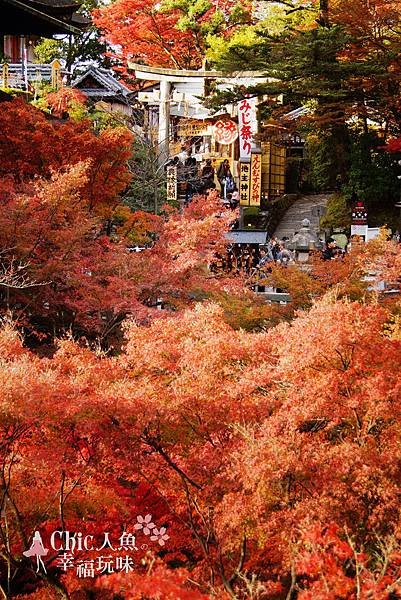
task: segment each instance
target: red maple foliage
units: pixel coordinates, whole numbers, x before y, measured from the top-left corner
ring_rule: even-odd
[[[1,187],[0,239],[5,279],[0,276],[3,307],[21,313],[27,328],[41,317],[64,333],[53,356],[42,358],[27,349],[9,318],[0,328],[0,584],[4,597],[58,598],[135,599],[278,599],[387,598],[400,592],[399,573],[401,550],[400,508],[401,478],[399,443],[401,432],[400,391],[401,339],[399,299],[382,305],[376,292],[356,283],[372,271],[380,281],[400,278],[401,246],[381,239],[356,249],[346,261],[314,266],[310,276],[283,269],[272,276],[289,281],[300,310],[274,327],[256,332],[230,326],[222,307],[206,299],[224,294],[239,301],[250,299],[241,279],[209,272],[208,265],[225,246],[225,236],[232,214],[223,212],[216,193],[195,199],[182,213],[172,211],[165,220],[137,215],[125,221],[127,234],[138,226],[138,234],[158,237],[153,247],[131,255],[123,243],[101,235],[101,214],[89,200],[88,184],[93,163],[80,161],[70,148],[71,164],[37,165],[30,172],[26,149],[16,143],[23,176],[8,162],[12,175]],[[64,331],[77,322],[93,332],[107,314],[112,322],[126,316],[124,349],[113,357],[73,341]],[[49,552],[42,557],[45,570],[26,554],[37,530]],[[89,535],[89,547],[59,547],[69,531],[76,541]],[[43,128],[57,143],[59,125],[43,120]],[[11,104],[27,114],[32,132],[41,140],[33,112]],[[13,147],[10,122],[1,151]],[[151,308],[160,300],[169,310]],[[46,157],[44,140],[37,146]],[[126,534],[136,535],[127,546]],[[83,139],[92,140],[82,128]]]
[[[329,295],[288,323],[257,334],[234,330],[225,321],[221,308],[208,303],[155,320],[149,325],[127,322],[125,351],[115,358],[102,357],[69,341],[62,341],[53,359],[39,359],[24,349],[15,332],[7,326],[0,337],[1,379],[3,393],[2,448],[3,481],[7,484],[2,507],[8,518],[7,542],[12,571],[37,528],[48,548],[51,532],[61,528],[93,535],[100,547],[104,530],[117,540],[123,531],[137,532],[138,550],[131,553],[135,569],[108,575],[97,571],[93,577],[81,578],[72,567],[64,575],[54,555],[46,559],[50,576],[38,578],[26,561],[13,579],[37,589],[45,579],[48,585],[66,590],[72,597],[79,592],[104,599],[118,592],[127,598],[253,597],[275,599],[298,593],[301,598],[357,597],[358,589],[380,598],[397,588],[400,545],[399,513],[400,475],[397,447],[401,425],[397,402],[400,392],[401,335],[390,312],[374,303],[339,301]],[[97,560],[98,550],[74,552],[74,560]],[[149,524],[150,532],[157,528],[153,546],[144,529]],[[27,483],[35,492],[34,501],[27,493]],[[163,545],[157,542],[161,534],[167,536]],[[139,545],[145,535],[146,549]]]
[[[243,290],[242,282],[211,274],[207,267],[216,250],[224,245],[223,239],[232,215],[228,213],[222,214],[218,197],[199,198],[182,214],[173,212],[167,220],[144,213],[133,213],[119,203],[113,214],[123,221],[116,235],[111,239],[103,233],[102,212],[93,210],[87,199],[88,181],[92,174],[91,163],[82,162],[46,180],[37,178],[33,182],[17,186],[10,180],[3,188],[0,219],[0,247],[2,251],[3,277],[0,281],[5,290],[0,304],[3,314],[11,310],[17,321],[29,331],[49,337],[71,330],[77,334],[104,339],[117,328],[128,313],[141,322],[161,315],[156,307],[161,302],[172,309],[193,304],[196,298],[204,297],[216,290]],[[142,243],[151,241],[155,246],[141,253],[130,253],[126,247],[132,239]]]
[[[103,30],[108,41],[116,47],[115,54],[126,65],[129,60],[155,66],[194,69],[199,69],[204,59],[207,33],[219,29],[223,35],[230,35],[235,29],[238,23],[230,21],[229,14],[240,6],[235,0],[221,0],[208,4],[200,4],[192,8],[184,3],[161,4],[151,0],[118,0],[93,12],[94,21],[99,28]],[[250,19],[250,6],[247,2],[241,4],[241,12],[249,11]]]
[[[348,42],[339,54],[340,61],[351,64],[354,60],[365,66],[365,72],[351,78],[348,84],[357,91],[354,109],[360,117],[377,121],[383,127],[385,138],[394,125],[398,127],[401,104],[399,98],[401,82],[401,65],[399,55],[399,29],[401,22],[401,0],[355,0],[351,3],[346,0],[335,0],[329,3],[330,18],[332,22],[343,27],[345,32],[349,34]]]
[[[108,40],[120,48],[118,55],[126,60],[143,61],[147,64],[162,66],[172,66],[178,68],[198,68],[201,64],[202,57],[197,48],[195,39],[190,32],[179,31],[176,26],[180,15],[178,11],[161,12],[154,0],[120,0],[94,12],[94,23],[104,31]]]
[[[0,128],[2,132],[0,143],[0,175],[8,178],[13,177],[16,182],[25,182],[35,177],[49,177],[53,171],[74,165],[83,160],[88,160],[89,167],[87,181],[83,192],[90,209],[107,218],[118,202],[118,193],[125,189],[131,177],[127,167],[127,160],[131,157],[132,134],[124,127],[108,128],[95,135],[90,121],[81,121],[50,119],[43,112],[20,100],[4,103],[0,112]]]
[[[33,327],[39,331],[60,331],[78,325],[85,328],[91,326],[98,331],[106,314],[110,313],[110,319],[135,305],[133,294],[134,285],[127,275],[128,267],[124,268],[126,253],[125,243],[111,243],[110,239],[101,234],[101,221],[89,212],[85,196],[89,169],[87,163],[79,163],[62,174],[55,176],[48,181],[37,179],[35,185],[26,186],[24,193],[15,191],[3,197],[0,218],[0,246],[2,250],[3,273],[10,275],[10,282],[4,281],[6,292],[2,299],[3,311],[11,310],[22,324]]]
[[[82,92],[75,88],[63,88],[55,92],[48,93],[45,98],[54,116],[61,117],[66,113],[68,116],[70,110],[75,106],[81,106],[86,104],[87,96]]]

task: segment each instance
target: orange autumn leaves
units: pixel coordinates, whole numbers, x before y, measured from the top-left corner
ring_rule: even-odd
[[[88,161],[87,179],[83,192],[90,211],[94,211],[101,216],[109,216],[116,203],[117,195],[124,190],[131,178],[126,164],[131,155],[132,134],[124,127],[107,128],[95,135],[90,122],[85,120],[79,121],[68,120],[64,121],[50,117],[25,102],[17,100],[3,104],[0,113],[0,128],[2,132],[2,138],[0,142],[0,175],[7,179],[14,178],[16,183],[24,183],[35,177],[47,177],[53,172],[76,164],[81,161]]]
[[[0,186],[1,215],[0,220],[0,244],[4,266],[8,273],[13,265],[23,277],[23,285],[10,285],[2,306],[3,315],[10,309],[19,323],[36,336],[52,337],[68,330],[89,336],[100,335],[102,339],[118,328],[125,315],[132,314],[140,321],[151,318],[159,299],[173,307],[192,304],[196,293],[205,295],[210,290],[221,288],[221,283],[208,272],[207,265],[216,250],[224,246],[223,239],[233,215],[223,212],[216,195],[198,199],[181,215],[173,211],[165,218],[141,212],[133,213],[121,203],[119,196],[131,178],[126,162],[131,155],[132,134],[123,127],[106,128],[96,134],[89,121],[60,120],[45,115],[33,107],[21,102],[7,102],[2,105],[0,119],[3,135],[0,144],[0,171],[3,176]],[[127,252],[132,238],[141,243],[157,242],[155,247],[140,255]],[[231,282],[228,286],[241,289],[241,284]]]
[[[88,520],[101,530],[105,519],[111,529],[135,524],[135,514],[146,514],[150,502],[155,503],[154,520],[167,523],[169,539],[159,557],[160,566],[150,567],[147,559],[132,574],[123,574],[127,598],[140,598],[140,592],[163,598],[196,596],[191,581],[205,597],[246,597],[252,576],[266,598],[286,598],[292,581],[302,598],[330,598],[331,588],[351,599],[356,587],[382,594],[395,583],[396,548],[400,548],[399,508],[400,476],[397,441],[401,432],[401,414],[399,410],[401,341],[387,329],[391,314],[377,305],[324,298],[289,323],[258,334],[235,331],[225,323],[221,308],[208,303],[142,327],[129,321],[126,330],[126,349],[116,358],[101,357],[70,342],[63,342],[53,358],[40,360],[21,348],[13,332],[5,329],[0,346],[5,408],[1,424],[3,433],[13,431],[13,441],[2,449],[4,465],[9,465],[12,451],[19,459],[11,468],[9,492],[17,506],[28,537],[33,529],[31,510],[25,502],[27,472],[34,465],[38,492],[35,527],[51,526],[44,505],[57,496],[63,469],[70,483],[80,476],[80,484],[65,503],[65,518],[81,531]],[[122,575],[84,583],[98,598],[107,598],[110,590],[118,593],[123,587]],[[358,553],[358,566],[364,571],[358,580],[355,573],[354,550]],[[67,586],[77,586],[72,573],[64,580]],[[20,537],[14,520],[10,519],[14,537]],[[56,499],[50,514],[57,523]],[[102,502],[111,508],[101,516]],[[29,405],[29,419],[21,408]],[[18,542],[12,549],[18,555]]]

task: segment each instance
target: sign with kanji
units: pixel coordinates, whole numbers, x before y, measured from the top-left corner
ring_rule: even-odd
[[[241,101],[238,106],[238,119],[240,150],[240,158],[250,158],[253,145],[253,138],[257,131],[256,102],[256,98],[248,98]]]
[[[201,120],[182,119],[178,124],[177,129],[177,135],[180,137],[192,137],[208,135],[208,123]]]
[[[213,127],[213,138],[219,143],[224,145],[228,145],[232,143],[237,139],[238,135],[238,129],[237,125],[234,121],[230,120],[225,120],[221,119],[216,122]]]
[[[169,201],[173,200],[177,200],[177,166],[167,166],[167,200]]]
[[[352,220],[351,220],[353,225],[367,225],[368,220],[367,219],[367,211],[365,207],[361,201],[358,201],[354,206],[352,210]]]
[[[239,176],[239,182],[240,206],[249,206],[250,186],[250,171],[251,167],[249,159],[245,158],[240,161]]]
[[[262,168],[261,151],[253,150],[251,154],[250,173],[251,173],[250,182],[250,206],[260,206],[261,196],[262,172]]]

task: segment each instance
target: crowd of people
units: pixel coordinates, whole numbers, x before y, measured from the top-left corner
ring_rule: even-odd
[[[165,167],[172,166],[177,167],[177,182],[185,185],[185,200],[187,205],[192,199],[193,195],[198,194],[205,194],[212,189],[216,189],[216,177],[220,187],[220,195],[225,205],[230,208],[235,208],[239,202],[239,193],[233,176],[230,167],[228,159],[224,159],[220,164],[216,172],[211,158],[207,159],[201,168],[198,168],[198,164],[194,156],[188,156],[184,153],[183,155],[178,155],[171,159],[166,163]]]
[[[256,244],[245,244],[247,245],[232,244],[228,249],[226,255],[216,254],[215,260],[209,268],[214,272],[223,271],[238,274],[242,272],[250,276],[262,270],[269,270],[273,264],[279,264],[286,266],[294,262],[294,254],[285,245],[285,240],[279,240],[273,237],[264,246]]]
[[[256,276],[261,273],[270,271],[273,265],[276,264],[286,267],[290,265],[296,264],[296,252],[291,250],[287,247],[289,240],[286,238],[282,240],[272,237],[265,245],[253,244],[233,244],[228,247],[226,255],[216,253],[214,262],[210,265],[211,272],[226,272],[237,274],[244,273],[249,276]],[[322,260],[335,260],[342,259],[346,253],[346,249],[340,248],[334,238],[328,238],[319,254]]]

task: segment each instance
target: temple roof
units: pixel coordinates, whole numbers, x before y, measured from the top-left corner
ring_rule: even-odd
[[[267,242],[267,231],[247,230],[232,230],[225,234],[226,239],[233,243],[238,244],[254,244],[265,245]]]
[[[79,8],[80,4],[71,0],[0,0],[1,19],[0,24],[0,34],[13,35],[37,35],[45,37],[60,33],[69,33],[78,34],[83,26],[87,25],[86,19],[76,13]]]
[[[118,98],[126,100],[135,93],[121,82],[114,78],[112,74],[105,69],[91,65],[82,75],[73,80],[72,87],[79,89],[89,97],[98,99],[105,98]]]
[[[75,10],[79,7],[79,3],[73,0],[30,0],[31,3],[37,5],[42,5],[49,8],[61,8],[70,7],[74,9],[72,10]]]

